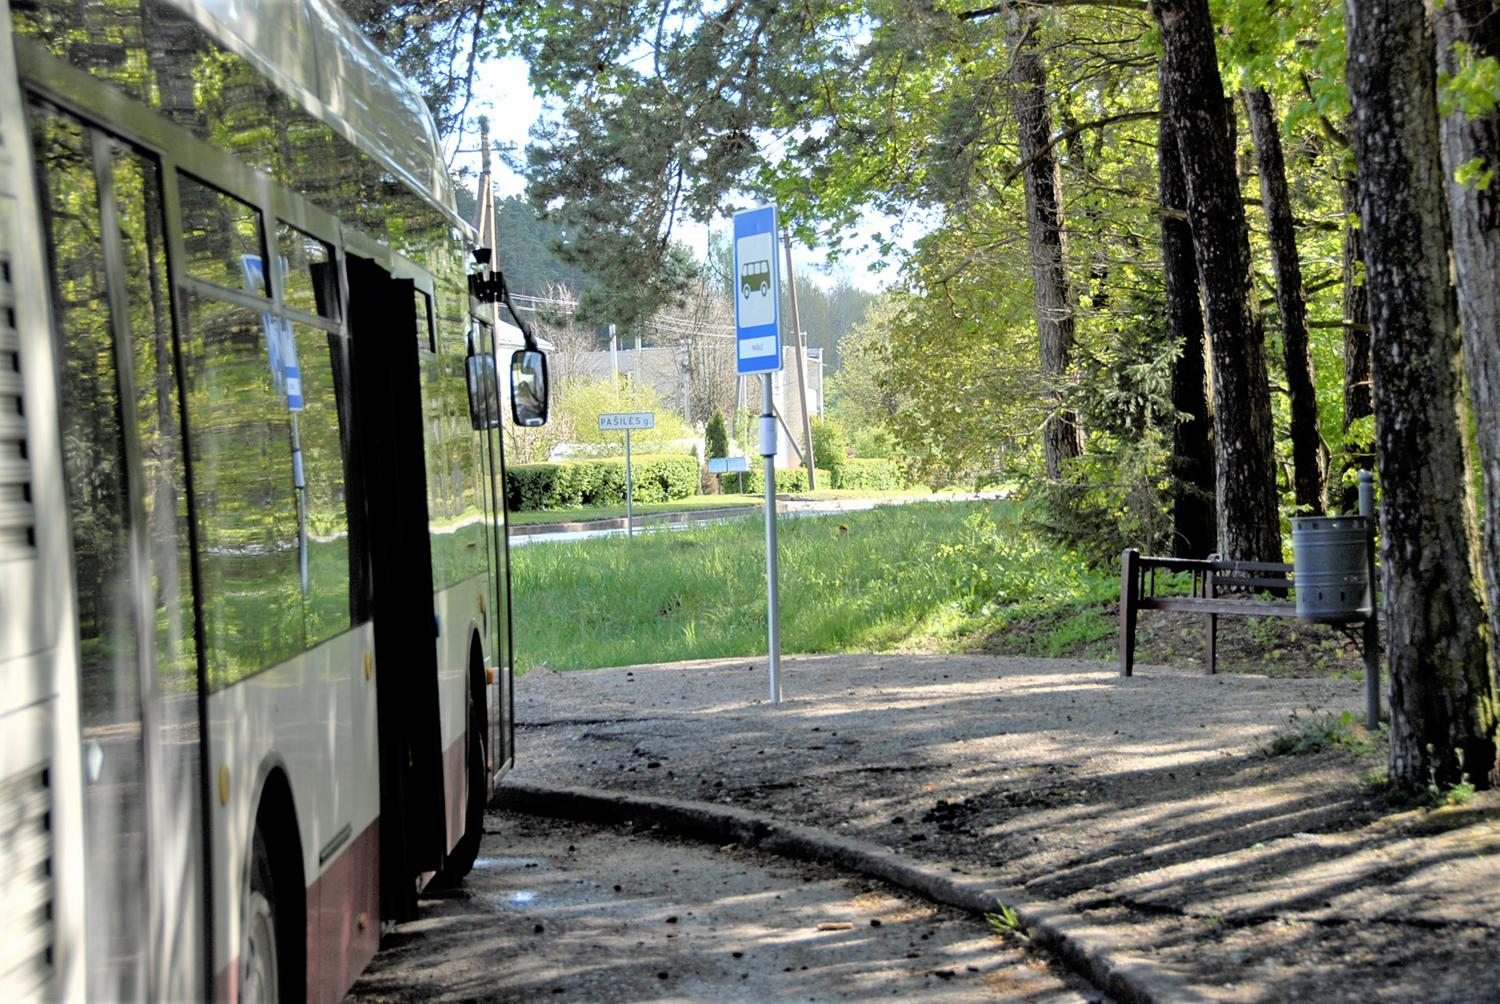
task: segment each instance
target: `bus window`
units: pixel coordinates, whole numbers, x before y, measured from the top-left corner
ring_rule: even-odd
[[[63,457],[71,515],[77,588],[82,747],[85,780],[84,821],[87,879],[93,898],[87,921],[90,944],[98,946],[89,957],[88,996],[97,999],[140,999],[145,993],[146,929],[140,921],[146,896],[145,802],[138,630],[132,602],[128,478],[121,413],[129,404],[121,395],[112,335],[105,252],[101,239],[101,201],[92,166],[92,135],[71,118],[41,112],[36,116],[35,153],[45,172],[42,179],[52,258],[67,265],[54,271],[54,294],[64,367],[59,372]]]
[[[178,174],[178,184],[182,215],[185,270],[188,275],[217,285],[270,297],[261,265],[265,258],[259,211],[249,204],[186,175]]]
[[[298,512],[294,486],[289,413],[267,361],[267,316],[228,302],[192,293],[187,298],[189,327],[183,364],[195,485],[194,490],[201,551],[203,618],[211,687],[223,686],[302,651],[304,647]]]
[[[277,234],[278,252],[283,261],[283,302],[290,308],[334,319],[340,317],[335,274],[332,268],[333,255],[331,247],[325,242],[283,222],[278,221]]]
[[[434,331],[434,320],[431,294],[417,287],[414,292],[414,298],[418,346],[420,351],[433,353],[437,351]]]
[[[340,347],[339,336],[297,323],[294,328],[301,366],[305,410],[299,415],[299,430],[304,469],[308,584],[305,600],[307,644],[314,645],[349,629],[351,622],[350,593],[350,546],[345,487],[346,471],[342,442],[336,373]]]

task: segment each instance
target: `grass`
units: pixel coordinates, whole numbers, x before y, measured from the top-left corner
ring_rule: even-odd
[[[802,653],[860,651],[949,644],[998,619],[1035,616],[1060,606],[1099,605],[1119,589],[1114,572],[1087,568],[1081,560],[1021,529],[1016,503],[1002,502],[922,503],[862,512],[784,520],[779,524],[783,650]],[[765,652],[764,534],[758,516],[681,531],[653,531],[630,540],[614,537],[523,548],[513,552],[517,667],[565,669],[761,654]]]

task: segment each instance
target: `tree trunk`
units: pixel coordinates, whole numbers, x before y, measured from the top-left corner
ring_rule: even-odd
[[[1161,30],[1163,53],[1160,70],[1162,114],[1173,123],[1187,187],[1187,204],[1213,357],[1214,423],[1218,533],[1221,554],[1237,560],[1280,561],[1280,530],[1273,464],[1273,437],[1263,338],[1251,281],[1249,241],[1230,137],[1230,109],[1220,79],[1207,0],[1153,0],[1152,11]]]
[[[1440,162],[1432,37],[1423,5],[1405,0],[1345,0],[1350,56],[1347,66],[1372,326],[1374,403],[1383,497],[1380,509],[1391,705],[1390,778],[1411,785],[1454,782],[1466,771],[1482,784],[1495,765],[1495,695],[1483,633],[1484,617],[1476,581],[1468,475],[1458,400],[1458,343],[1454,306],[1449,294],[1443,175]]]
[[[1072,360],[1075,328],[1074,304],[1066,268],[1066,244],[1062,224],[1059,165],[1052,143],[1052,119],[1046,87],[1046,70],[1036,44],[1036,20],[1033,11],[1018,12],[1012,25],[1015,47],[1011,71],[1013,109],[1018,125],[1019,151],[1023,167],[1029,251],[1034,285],[1035,313],[1040,345],[1041,370],[1049,401],[1049,414],[1043,427],[1043,449],[1048,479],[1061,479],[1066,462],[1082,453],[1082,434],[1076,413],[1064,406],[1060,389]]]
[[[1174,552],[1177,557],[1204,558],[1215,549],[1214,464],[1206,386],[1205,336],[1191,230],[1185,217],[1186,184],[1177,150],[1175,130],[1165,114],[1158,119],[1159,200],[1162,213],[1162,246],[1168,343],[1179,350],[1173,369],[1173,407],[1180,416],[1174,427],[1172,504]]]
[[[1441,130],[1463,346],[1483,476],[1485,504],[1482,554],[1488,597],[1491,645],[1500,644],[1500,184],[1493,180],[1483,189],[1454,180],[1460,166],[1479,158],[1489,170],[1500,172],[1500,110],[1492,108],[1487,115],[1472,118],[1459,109],[1443,118]],[[1459,69],[1452,49],[1456,42],[1470,46],[1476,58],[1500,58],[1500,6],[1492,0],[1448,0],[1434,8],[1439,67],[1451,75]]]
[[[1295,502],[1301,511],[1317,516],[1326,513],[1328,454],[1322,438],[1310,348],[1306,304],[1279,131],[1270,95],[1262,86],[1245,89],[1245,104],[1254,142],[1283,339],[1284,366],[1290,403]]]
[[[1343,234],[1343,299],[1344,341],[1343,431],[1345,435],[1345,471],[1374,468],[1374,439],[1354,440],[1349,431],[1355,421],[1374,414],[1371,378],[1371,356],[1368,295],[1360,273],[1364,263],[1361,233],[1357,225],[1346,223]],[[1351,174],[1341,181],[1341,201],[1346,220],[1358,214],[1358,181]],[[1357,486],[1347,480],[1340,507],[1345,511],[1354,511],[1357,506]]]

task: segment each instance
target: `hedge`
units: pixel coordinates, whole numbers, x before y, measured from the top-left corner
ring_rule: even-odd
[[[896,491],[907,486],[899,464],[895,461],[886,459],[846,458],[834,469],[829,483],[834,489],[873,491]]]
[[[780,494],[803,492],[809,491],[806,468],[799,467],[788,469],[777,469],[776,474],[776,492]],[[753,463],[756,458],[752,458],[752,466],[744,476],[744,492],[758,495],[764,491],[764,477],[762,465]],[[818,483],[825,486],[829,483],[829,472],[820,468],[815,470]],[[732,486],[731,476],[726,475],[725,480]]]
[[[586,460],[515,465],[506,470],[506,500],[510,511],[555,510],[590,506],[623,504],[625,497],[625,466],[623,458]],[[699,485],[699,463],[695,457],[684,455],[644,455],[632,457],[633,500],[642,503],[660,502],[690,497],[697,492]]]

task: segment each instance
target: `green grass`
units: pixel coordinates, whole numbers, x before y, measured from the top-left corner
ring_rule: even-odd
[[[530,511],[511,513],[508,518],[510,526],[520,526],[591,521],[622,518],[627,514],[623,503],[615,506],[599,506],[560,510]],[[722,494],[718,495],[701,495],[666,502],[633,505],[634,516],[683,511],[707,510],[721,508],[734,508],[759,505],[764,499],[755,495]]]
[[[1013,502],[955,503],[937,502],[826,516],[785,519],[779,524],[783,650],[792,653],[883,650],[908,646],[942,646],[998,619],[1029,616],[1058,607],[1103,602],[1119,588],[1113,572],[1088,569],[1080,559],[1023,531]],[[565,669],[765,653],[764,533],[758,516],[714,526],[530,547],[513,550],[517,667]]]

